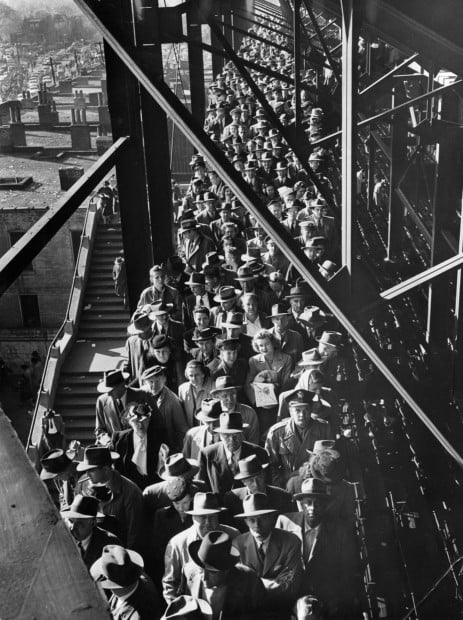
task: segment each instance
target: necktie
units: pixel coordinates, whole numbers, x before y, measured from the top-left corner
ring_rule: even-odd
[[[259,544],[258,552],[259,556],[262,562],[266,561],[265,560],[265,553],[264,544],[263,542]]]
[[[85,552],[81,541],[77,541],[77,545],[81,556],[83,557]]]

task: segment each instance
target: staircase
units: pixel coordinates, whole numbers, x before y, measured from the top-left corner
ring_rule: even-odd
[[[122,236],[120,224],[107,227],[99,221],[91,258],[90,273],[85,292],[83,308],[79,325],[76,341],[61,371],[54,407],[56,411],[62,415],[66,426],[66,435],[69,441],[75,439],[86,445],[93,442],[95,421],[95,405],[98,394],[96,387],[105,370],[110,370],[120,365],[122,352],[127,336],[127,327],[130,315],[124,308],[122,299],[115,295],[112,274],[114,260],[122,248]]]

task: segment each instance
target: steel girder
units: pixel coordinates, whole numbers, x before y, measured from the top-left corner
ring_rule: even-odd
[[[132,72],[146,90],[171,118],[195,147],[203,153],[266,232],[273,237],[285,255],[302,275],[322,301],[330,310],[396,391],[420,419],[452,458],[462,467],[463,459],[458,452],[434,424],[407,390],[363,336],[351,320],[327,292],[312,272],[309,262],[300,249],[296,247],[290,235],[268,211],[243,178],[238,174],[222,152],[208,137],[203,129],[163,81],[153,83],[140,65],[132,49],[124,49],[117,39],[99,18],[91,7],[95,0],[76,0],[76,3],[101,33],[108,44]]]

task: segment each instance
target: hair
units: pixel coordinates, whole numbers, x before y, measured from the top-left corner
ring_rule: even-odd
[[[323,481],[331,480],[334,481],[339,481],[345,476],[345,468],[342,460],[334,450],[325,450],[314,454],[309,458],[309,468],[313,477],[317,478]]]
[[[279,349],[281,345],[273,333],[266,329],[260,329],[253,337],[252,342],[252,346],[254,350],[257,354],[259,352],[257,346],[257,340],[268,339],[272,344],[275,349]]]
[[[193,310],[193,314],[200,313],[205,314],[208,316],[210,316],[210,309],[205,306],[195,306]]]
[[[195,368],[199,368],[203,373],[206,379],[210,374],[209,368],[206,366],[201,362],[197,360],[191,360],[186,364],[185,371],[185,377],[188,381],[187,376],[188,369],[189,370]]]

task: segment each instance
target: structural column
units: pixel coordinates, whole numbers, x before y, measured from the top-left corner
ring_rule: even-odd
[[[204,122],[205,102],[203,50],[198,46],[188,44],[189,73],[190,79],[191,107],[192,114],[201,124]],[[201,28],[201,22],[195,5],[191,4],[187,12],[187,16],[188,40],[194,41],[202,43]]]

